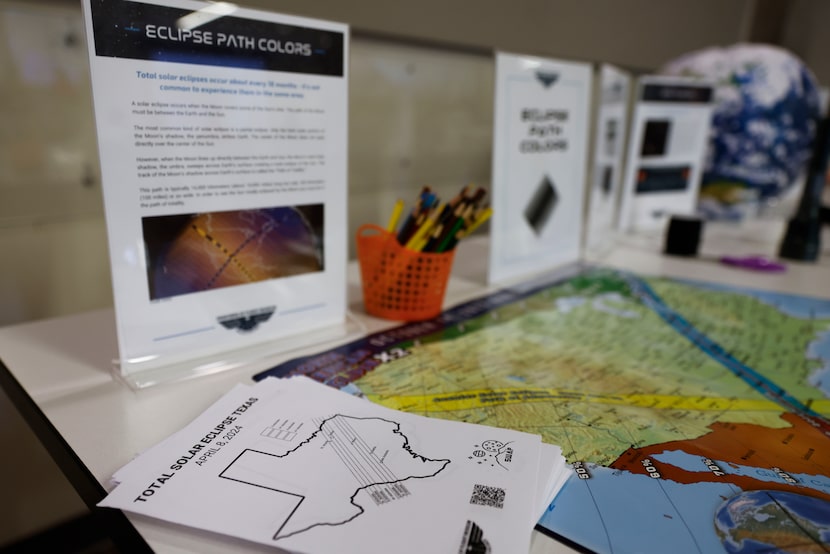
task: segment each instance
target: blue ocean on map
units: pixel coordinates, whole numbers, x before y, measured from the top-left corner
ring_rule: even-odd
[[[781,477],[769,468],[761,468],[752,466],[738,465],[720,460],[712,459],[722,471],[731,475],[746,476],[763,481],[781,483]],[[654,459],[690,472],[708,471],[702,463],[700,456],[692,455],[682,451],[672,450],[653,456]],[[826,493],[830,493],[830,476],[792,473],[790,476],[798,480],[801,485]]]
[[[666,551],[666,545],[671,545],[672,554],[699,554],[703,552],[723,552],[724,548],[715,531],[713,523],[716,511],[723,501],[741,491],[732,485],[705,482],[687,485],[587,464],[592,479],[583,480],[572,477],[540,520],[541,525],[596,552],[609,553],[621,554]],[[654,521],[655,514],[660,514],[660,523]]]

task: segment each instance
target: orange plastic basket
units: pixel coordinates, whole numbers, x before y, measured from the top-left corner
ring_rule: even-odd
[[[408,249],[401,245],[393,234],[376,225],[366,224],[357,230],[357,251],[361,274],[364,303],[367,313],[386,319],[404,321],[416,321],[432,318],[441,313],[444,296],[454,257],[454,250],[441,253],[425,253]]]

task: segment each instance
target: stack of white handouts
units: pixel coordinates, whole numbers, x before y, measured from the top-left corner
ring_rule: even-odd
[[[423,417],[388,409],[302,377],[286,379],[268,378],[254,385],[238,385],[187,426],[132,461],[112,477],[117,486],[100,504],[177,523],[303,553],[528,552],[532,528],[571,472],[558,447],[542,443],[539,436],[516,431]]]

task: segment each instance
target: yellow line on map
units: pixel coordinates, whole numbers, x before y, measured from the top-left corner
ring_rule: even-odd
[[[616,405],[622,405],[667,410],[722,411],[781,411],[781,405],[763,398],[750,399],[703,396],[688,396],[649,394],[588,394],[580,392],[548,388],[514,388],[495,390],[471,390],[423,396],[414,395],[408,396],[366,395],[371,400],[388,407],[405,411],[436,412],[467,410],[523,403],[542,402],[585,402]],[[819,413],[830,413],[830,400],[820,399],[812,402],[811,409]]]

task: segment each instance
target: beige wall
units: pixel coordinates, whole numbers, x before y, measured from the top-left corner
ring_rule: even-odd
[[[385,224],[397,198],[402,199],[410,206],[422,186],[429,185],[442,199],[449,199],[465,184],[488,185],[490,179],[494,64],[490,56],[453,51],[446,52],[433,49],[366,39],[354,39],[351,45],[349,131],[349,236],[353,238],[359,225],[363,223]],[[354,255],[354,241],[350,241],[350,255]]]
[[[400,2],[377,0],[346,2],[335,0],[247,0],[241,4],[291,13],[331,19],[350,23],[357,32],[371,31],[397,36],[469,46],[486,50],[495,49],[565,58],[581,61],[602,61],[638,68],[653,68],[679,54],[708,45],[729,44],[739,39],[746,26],[746,18],[751,16],[753,0],[593,0],[589,2],[546,0],[423,0],[416,2]]]
[[[741,40],[750,32],[758,1],[748,0],[596,0],[588,3],[547,0],[423,1],[407,3],[372,0],[359,2],[290,0],[248,0],[241,5],[347,22],[352,26],[349,132],[349,242],[360,222],[383,223],[396,198],[411,199],[420,186],[429,184],[448,196],[466,183],[489,185],[492,120],[494,49],[584,61],[605,61],[647,72],[683,52],[715,44],[728,44]],[[5,77],[0,83],[0,160],[0,248],[5,258],[0,274],[0,325],[109,306],[112,302],[107,249],[86,61],[83,43],[73,50],[59,43],[46,45],[55,56],[45,62],[55,73],[55,79],[43,85],[26,80],[19,52],[11,52],[8,14],[10,10],[44,18],[55,29],[68,32],[81,20],[78,0],[43,0],[31,2],[0,0],[0,70]]]
[[[825,86],[830,85],[830,34],[827,29],[830,24],[830,3],[825,0],[792,0],[781,32],[781,45],[790,50],[801,58],[813,71],[820,83]]]

